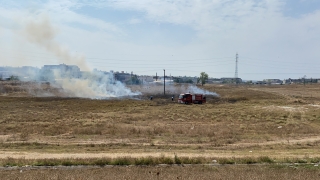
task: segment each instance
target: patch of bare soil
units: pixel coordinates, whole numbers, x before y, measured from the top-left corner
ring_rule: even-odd
[[[252,156],[261,156],[258,150],[254,153],[251,153],[253,151],[246,151],[250,153],[234,154],[231,150],[233,147],[242,148],[246,148],[250,149],[250,147],[264,146],[282,144],[290,145],[305,143],[312,143],[320,141],[320,136],[315,136],[313,137],[309,137],[298,139],[277,140],[273,141],[257,143],[240,143],[225,145],[224,148],[226,149],[230,148],[230,150],[223,150],[225,151],[217,150],[208,150],[201,152],[190,152],[190,153],[175,149],[171,150],[171,148],[168,150],[161,150],[161,152],[147,152],[125,153],[127,152],[119,153],[116,152],[112,153],[44,153],[34,152],[12,151],[0,151],[0,159],[11,158],[39,159],[43,159],[50,158],[54,159],[71,158],[107,158],[130,157],[134,158],[145,157],[162,157],[160,156],[173,157],[178,152],[179,156],[184,157],[203,157],[207,158],[222,157],[245,157],[249,155]],[[165,144],[167,146],[177,147],[182,146],[209,146],[212,144],[205,144]],[[287,156],[292,158],[293,154],[289,151],[286,153],[272,154],[268,155],[271,157],[280,155],[283,157]],[[132,145],[148,146],[149,144],[128,143]],[[77,142],[77,144],[89,144],[89,142],[81,142]],[[296,157],[304,157],[305,153],[300,155],[293,155]],[[105,143],[103,142],[90,142],[92,144]],[[154,146],[163,145],[163,144],[154,144]],[[268,151],[263,150],[267,153]],[[9,143],[14,143],[13,141]]]

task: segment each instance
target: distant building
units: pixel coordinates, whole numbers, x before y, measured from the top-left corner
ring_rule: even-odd
[[[13,74],[8,71],[4,71],[0,69],[0,80],[7,80],[11,77],[9,76],[13,76],[11,75]]]
[[[221,79],[222,83],[242,83],[242,79],[241,78],[237,78],[231,77],[232,78],[224,77],[222,78]]]
[[[222,82],[223,81],[219,78],[208,78],[207,83],[210,84],[221,84]]]
[[[79,78],[80,78],[81,74],[80,69],[78,66],[74,65],[58,64],[60,65],[44,65],[42,69],[40,70],[45,71],[56,71],[61,74],[59,75],[62,77]]]
[[[306,78],[292,79],[291,78],[283,80],[283,84],[300,84],[315,83],[320,83],[320,79],[318,78]]]
[[[193,84],[197,83],[198,79],[196,76],[192,77],[193,76],[179,76],[175,77],[168,77],[174,81],[172,82],[179,83],[189,83]]]
[[[30,80],[31,78],[35,78],[35,77],[39,71],[40,70],[36,67],[28,66],[16,67],[12,67],[9,66],[5,67],[0,67],[0,79],[3,80],[7,80],[11,78],[9,77],[16,77],[17,79],[24,80]]]
[[[279,79],[264,79],[263,81],[267,84],[283,84],[283,81]]]
[[[142,84],[149,83],[153,82],[154,80],[153,76],[143,75],[139,76],[137,76],[137,77]]]
[[[129,83],[131,81],[133,74],[127,73],[123,72],[125,71],[118,72],[118,71],[114,73],[114,79],[117,81],[119,81],[123,83]]]
[[[255,82],[253,83],[255,84],[268,84],[264,81],[257,81]]]
[[[82,78],[90,76],[94,76],[98,77],[97,79],[104,82],[103,83],[107,82],[110,83],[114,83],[114,76],[113,71],[107,72],[108,71],[103,71],[95,69],[93,70],[93,74],[89,72],[82,72]]]
[[[9,80],[11,76],[17,76],[19,71],[19,69],[15,67],[11,67],[5,66],[7,67],[0,67],[0,80]]]

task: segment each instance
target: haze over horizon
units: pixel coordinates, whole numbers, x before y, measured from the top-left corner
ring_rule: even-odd
[[[143,75],[162,75],[165,68],[167,75],[180,76],[199,76],[200,72],[205,71],[211,77],[234,77],[235,71],[235,55],[239,53],[238,76],[243,79],[256,80],[274,78],[282,79],[303,77],[312,78],[320,78],[320,20],[320,1],[314,0],[236,0],[225,1],[221,0],[141,0],[137,1],[127,0],[75,1],[71,0],[51,1],[42,0],[28,1],[8,1],[0,0],[0,66],[35,66],[40,67],[47,64],[64,64],[77,65],[83,70],[97,69],[107,71],[123,71]]]

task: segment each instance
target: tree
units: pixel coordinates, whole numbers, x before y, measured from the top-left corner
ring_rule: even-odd
[[[182,82],[181,81],[181,79],[179,78],[175,78],[174,77],[173,82],[178,83]]]
[[[140,81],[136,75],[132,76],[128,81],[127,79],[126,84],[130,84],[133,85],[134,84],[135,85],[140,84]]]
[[[11,75],[10,78],[11,81],[14,81],[19,80],[18,76],[15,76]]]
[[[247,80],[246,84],[253,84],[252,80],[248,81]]]
[[[201,72],[200,74],[199,81],[203,87],[204,83],[205,85],[206,80],[208,80],[208,74],[204,72]]]
[[[185,83],[189,83],[192,84],[194,82],[190,79],[189,79],[185,81]]]

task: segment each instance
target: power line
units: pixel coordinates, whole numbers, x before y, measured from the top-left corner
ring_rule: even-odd
[[[163,68],[156,68],[161,67],[175,66],[175,69],[166,69],[166,70],[185,72],[200,72],[198,71],[189,69],[196,68],[201,68],[211,66],[218,66],[229,65],[234,62],[233,57],[221,57],[201,59],[202,58],[186,59],[172,59],[170,55],[166,64],[162,61],[158,61],[150,63],[145,62],[151,62],[152,58],[148,59],[136,59],[98,58],[92,57],[84,58],[88,64],[92,67],[107,67],[111,69],[116,68],[138,68],[142,70],[134,71],[139,73],[144,72],[151,72],[158,71]],[[299,70],[304,72],[274,72],[270,73],[268,72],[245,72],[241,73],[242,75],[257,74],[267,75],[271,74],[275,75],[286,74],[290,75],[295,74],[305,74],[320,75],[320,73],[316,72],[309,72],[312,71],[319,71],[320,65],[315,63],[309,64],[305,62],[292,62],[282,61],[264,60],[255,58],[245,57],[241,56],[241,65],[249,66],[259,68],[265,67],[274,69],[285,70]],[[52,63],[62,62],[64,60],[61,58],[57,58],[46,56],[26,55],[27,58],[22,57],[17,54],[11,55],[2,54],[2,56],[9,56],[9,60],[25,60],[33,62]],[[235,77],[238,77],[238,69],[239,57],[237,52],[236,56],[236,60]],[[230,74],[233,72],[211,72],[207,72],[215,74],[220,73]],[[33,53],[36,54],[45,54],[43,53]],[[2,58],[1,62],[5,62],[2,60],[6,58]],[[182,61],[184,63],[178,63]]]
[[[133,67],[143,69],[147,69],[154,68],[157,66],[171,66],[176,64],[171,64],[167,63],[163,64],[136,64],[138,63],[128,65],[128,63],[127,62],[125,67],[122,63],[109,63],[105,65],[107,63],[96,63],[86,62],[90,65],[94,67],[99,67],[118,68],[129,68]],[[268,67],[273,69],[286,70],[310,70],[310,69],[314,70],[318,70],[320,67],[318,66],[313,65],[312,67],[300,67],[302,66],[296,67],[284,66],[274,65],[270,64],[264,65],[259,63],[250,63],[242,62],[243,65],[250,66],[259,68],[263,65],[263,67]],[[187,68],[206,67],[210,65],[218,66],[227,65],[231,64],[231,62],[221,63],[212,62],[211,64],[207,63],[204,63],[200,65],[194,66],[196,65],[191,65],[194,63],[184,63],[182,67],[176,67],[175,70],[183,69]],[[29,61],[46,62],[52,62],[56,63],[56,61],[50,61],[44,60],[46,61],[34,59]],[[143,70],[144,72],[148,72],[148,70]],[[18,58],[24,60],[26,60],[23,58]],[[179,63],[175,65],[180,65]],[[216,62],[220,62],[222,61],[218,61]],[[199,64],[198,62],[195,64]],[[189,70],[188,70],[188,71],[192,72]],[[97,64],[99,65],[94,65]]]
[[[150,60],[150,58],[148,59],[123,59],[111,58],[107,59],[103,58],[92,58],[89,57],[85,59],[100,60],[110,60],[125,61],[146,61]],[[229,59],[233,57],[224,57],[220,58],[211,58],[195,59],[169,59],[169,58],[165,60],[178,61],[184,61],[182,62],[191,61],[207,60],[222,59]]]
[[[300,66],[298,67],[292,66],[286,65],[288,66],[280,65],[282,66],[276,65],[271,65],[257,64],[242,62],[240,63],[243,64],[247,66],[258,67],[262,67],[283,70],[306,70],[313,69],[318,70],[320,67],[318,66],[314,66],[304,67]]]
[[[247,61],[254,60],[250,62],[257,62],[257,60],[261,62],[271,63],[275,63],[277,64],[282,63],[289,64],[293,63],[298,64],[308,64],[307,62],[294,62],[290,61],[292,62],[289,61],[277,60],[264,59],[254,58],[249,57],[241,56],[242,62],[243,60]],[[311,63],[309,64],[314,64],[315,63]]]
[[[83,58],[87,60],[103,60],[105,63],[106,59],[108,62],[109,60],[116,61],[133,61],[137,62],[140,61],[144,62],[149,60],[152,58],[144,59],[140,59],[142,58],[136,59],[131,59],[113,58],[106,58],[88,57],[84,56]],[[166,60],[175,61],[184,61],[182,62],[191,61],[208,60],[213,60],[226,59],[230,59],[233,57],[218,57],[214,58],[196,58],[190,59],[182,58],[184,59],[179,58],[179,59],[166,58]],[[59,57],[45,56],[25,55],[28,56],[26,58],[32,57],[36,58],[51,59],[60,59]],[[12,53],[10,52],[4,51],[6,52],[4,53]],[[44,54],[42,53],[34,53],[37,54]],[[17,55],[16,51],[15,54],[16,55]],[[17,58],[21,58],[23,57],[19,57]],[[20,55],[24,55],[25,54],[22,54]],[[2,51],[1,48],[0,51]],[[73,57],[72,55],[70,56]],[[78,57],[76,56],[75,56],[74,57]],[[81,57],[80,55],[79,57]]]
[[[242,63],[240,64],[243,64],[247,66],[251,66],[260,68],[261,67],[267,67],[275,69],[279,69],[286,70],[284,69],[293,70],[315,69],[316,69],[320,68],[320,65],[314,64],[313,62],[312,66],[306,67],[309,64],[305,63],[303,65],[305,66],[299,65],[295,63],[289,63],[286,65],[280,65],[276,63],[270,63],[251,61],[246,59],[242,59]],[[232,60],[224,60],[220,61],[213,61],[203,62],[195,61],[194,63],[188,62],[183,63],[183,66],[184,67],[200,67],[215,66],[228,65],[232,63]],[[131,62],[134,64],[130,64],[130,67],[140,66],[138,67],[143,68],[151,68],[157,66],[173,66],[178,65],[176,66],[182,65],[181,63],[168,62],[166,63],[159,63],[155,62],[151,64],[149,63],[141,63],[133,61]],[[128,63],[123,62],[97,62],[85,61],[89,64],[94,66],[103,67],[112,67],[110,66],[117,68],[126,67],[123,65],[128,65]],[[42,60],[38,59],[31,59],[19,57],[12,57],[11,60],[19,60],[48,63],[48,62],[52,63],[56,63],[64,61],[61,59],[52,59],[54,58],[49,59],[47,58]]]

